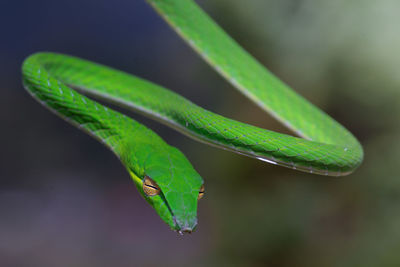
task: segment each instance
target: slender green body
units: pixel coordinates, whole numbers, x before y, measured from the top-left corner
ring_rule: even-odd
[[[119,157],[130,173],[140,192],[156,210],[163,220],[176,230],[190,232],[197,225],[197,198],[203,182],[201,178],[181,152],[165,143],[159,136],[141,124],[82,95],[79,92],[133,109],[150,116],[188,135],[206,143],[269,162],[312,173],[335,176],[346,175],[355,170],[362,161],[363,153],[361,146],[351,133],[338,123],[292,90],[268,71],[230,38],[191,0],[148,0],[151,4],[184,39],[213,67],[240,91],[295,132],[300,138],[270,131],[232,120],[206,110],[170,91],[152,83],[122,72],[97,64],[69,56],[51,53],[38,53],[27,58],[23,65],[23,78],[26,89],[38,100],[57,114],[91,135],[106,145]],[[148,196],[142,189],[146,177],[151,178],[159,188],[160,193],[155,196]]]

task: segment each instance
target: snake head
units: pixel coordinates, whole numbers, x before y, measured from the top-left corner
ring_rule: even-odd
[[[155,147],[151,144],[141,148],[141,144],[136,144],[136,147],[131,152],[128,160],[123,160],[140,193],[155,210],[162,220],[179,233],[191,233],[195,228],[197,224],[197,206],[198,200],[203,196],[204,192],[203,180],[195,170],[185,156],[177,149],[168,145],[164,146],[164,149],[160,149],[160,146]]]

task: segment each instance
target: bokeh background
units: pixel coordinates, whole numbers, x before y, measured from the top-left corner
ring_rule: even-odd
[[[361,141],[365,149],[365,162],[351,177],[330,178],[301,173],[275,166],[200,144],[159,124],[132,113],[128,113],[153,129],[169,142],[183,151],[206,181],[206,195],[199,205],[199,225],[196,232],[182,237],[170,230],[140,196],[121,164],[105,147],[44,109],[25,92],[21,84],[20,66],[24,58],[33,52],[44,51],[62,52],[99,62],[140,76],[170,88],[198,104],[218,113],[259,126],[282,131],[282,127],[236,91],[204,63],[157,15],[144,1],[21,0],[2,0],[0,11],[0,123],[1,127],[0,178],[0,266],[7,266],[252,266],[400,266],[400,181],[399,177],[400,151],[400,52],[400,2],[396,0],[278,0],[206,0],[197,2],[241,44],[277,75],[352,131]]]

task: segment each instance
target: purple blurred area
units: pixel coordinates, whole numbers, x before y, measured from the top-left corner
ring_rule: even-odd
[[[22,87],[20,67],[25,57],[40,50],[70,54],[114,67],[158,83],[217,113],[269,129],[287,131],[237,92],[202,61],[144,1],[51,1],[47,0],[21,1],[2,0],[0,7],[0,120],[2,148],[0,154],[0,266],[266,266],[399,266],[400,224],[400,183],[398,177],[400,150],[399,141],[400,87],[400,37],[398,33],[400,2],[392,0],[321,1],[317,0],[247,1],[234,0],[198,1],[235,39],[273,72],[352,131],[361,141],[365,149],[365,162],[352,176],[338,179],[300,173],[202,145],[159,124],[134,113],[125,112],[153,129],[171,144],[182,150],[205,180],[206,194],[199,204],[199,226],[194,233],[182,237],[168,228],[139,194],[129,176],[115,156],[99,143],[47,111],[31,98]]]

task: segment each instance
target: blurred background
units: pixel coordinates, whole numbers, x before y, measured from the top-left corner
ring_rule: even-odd
[[[49,0],[23,1],[2,0],[0,12],[1,37],[0,48],[0,122],[1,128],[0,177],[0,266],[205,266],[396,266],[400,265],[400,181],[398,172],[400,161],[400,54],[397,50],[400,46],[400,2],[396,0],[278,0],[206,0],[197,2],[235,39],[273,72],[352,131],[361,141],[365,150],[365,160],[362,166],[349,177],[331,178],[301,173],[203,145],[159,124],[132,113],[126,112],[156,131],[166,140],[182,150],[205,180],[206,194],[199,204],[199,225],[192,235],[181,236],[170,230],[140,196],[123,167],[114,155],[96,141],[44,109],[25,92],[21,84],[20,66],[24,58],[36,51],[54,51],[78,56],[126,71],[168,87],[204,107],[221,114],[262,127],[283,131],[282,127],[236,91],[204,63],[166,24],[144,1],[105,1]]]

